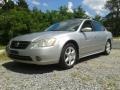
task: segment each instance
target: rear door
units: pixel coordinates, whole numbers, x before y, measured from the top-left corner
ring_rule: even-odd
[[[96,35],[95,40],[96,38],[96,48],[95,46],[96,50],[99,50],[97,51],[104,49],[106,42],[106,38],[105,27],[103,25],[96,21],[92,21],[93,26],[93,30]]]

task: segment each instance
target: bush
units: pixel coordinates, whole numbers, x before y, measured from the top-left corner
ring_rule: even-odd
[[[60,21],[73,18],[84,18],[82,17],[86,16],[84,10],[83,12],[82,8],[78,7],[79,8],[75,10],[74,13],[69,13],[67,12],[67,8],[65,7],[60,7],[58,11],[52,10],[54,11],[49,11],[45,12],[39,11],[35,8],[31,11],[29,10],[27,5],[25,1],[23,0],[18,0],[19,5],[14,5],[14,3],[10,0],[9,1],[9,2],[5,4],[5,6],[1,9],[0,10],[0,44],[7,44],[11,38],[15,37],[16,36],[25,34],[35,32],[39,32],[44,30],[45,28],[54,23]]]

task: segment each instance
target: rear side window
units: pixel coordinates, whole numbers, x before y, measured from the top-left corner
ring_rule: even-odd
[[[105,31],[105,27],[101,24],[99,22],[93,21],[93,25],[94,31]]]

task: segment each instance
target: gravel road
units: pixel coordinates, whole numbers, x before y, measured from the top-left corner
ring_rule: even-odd
[[[120,49],[120,40],[113,40],[113,49]]]
[[[81,62],[77,63],[72,69],[66,70],[62,70],[56,65],[40,66],[34,65],[20,64],[10,61],[8,61],[0,62],[0,90],[120,90],[120,50],[114,49],[116,50],[112,50],[111,54],[108,56],[107,56],[100,54],[96,55],[81,59]]]

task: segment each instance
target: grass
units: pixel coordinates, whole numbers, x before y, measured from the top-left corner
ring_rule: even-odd
[[[116,37],[113,37],[113,39],[120,39],[120,36]]]
[[[5,49],[5,46],[4,45],[0,45],[0,50],[3,49]]]
[[[9,60],[9,59],[6,54],[7,53],[3,53],[1,54],[0,55],[0,61]]]

